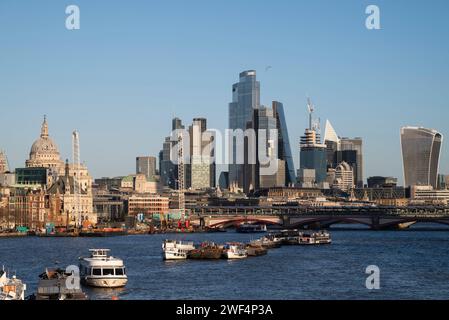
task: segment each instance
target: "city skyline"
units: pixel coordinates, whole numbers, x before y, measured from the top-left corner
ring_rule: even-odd
[[[448,7],[445,2],[435,2],[431,10],[420,4],[378,2],[383,14],[383,30],[370,32],[363,27],[365,3],[327,4],[335,16],[312,4],[289,4],[294,8],[282,24],[265,26],[260,22],[287,4],[269,4],[250,19],[260,28],[254,46],[245,46],[228,61],[224,58],[234,51],[222,49],[231,44],[240,46],[250,31],[235,32],[244,22],[226,23],[227,31],[220,30],[224,19],[193,12],[202,2],[194,3],[191,9],[181,3],[170,18],[166,13],[156,17],[164,8],[165,4],[155,4],[150,11],[145,3],[124,9],[122,16],[112,6],[111,17],[118,21],[107,28],[94,17],[102,14],[100,6],[80,0],[82,27],[76,34],[64,29],[64,7],[53,2],[39,6],[33,4],[26,6],[5,1],[0,7],[0,28],[7,31],[2,50],[0,86],[2,118],[12,120],[2,122],[0,149],[5,150],[12,168],[23,167],[29,153],[29,147],[38,132],[44,114],[48,115],[51,126],[51,136],[59,146],[63,158],[71,158],[71,134],[74,129],[80,130],[82,161],[87,163],[94,177],[126,175],[134,172],[136,155],[158,156],[163,139],[170,131],[170,119],[175,115],[187,122],[196,117],[206,117],[210,128],[224,129],[223,120],[227,118],[232,85],[241,71],[255,69],[261,84],[261,105],[270,105],[272,101],[281,101],[284,106],[295,168],[299,167],[299,139],[307,125],[306,98],[309,94],[317,106],[316,114],[324,121],[328,118],[341,136],[362,137],[364,141],[365,178],[376,175],[395,176],[403,183],[400,141],[400,128],[409,125],[436,129],[446,137],[445,120],[448,94],[444,89],[449,82],[447,64],[443,63],[448,51],[448,43],[433,41],[445,35],[446,19],[430,19],[430,14],[439,15]],[[180,40],[175,25],[156,37],[154,26],[165,26],[180,17],[185,9],[192,14],[186,18],[193,33],[184,30],[185,39]],[[130,36],[128,43],[133,53],[117,47],[112,36],[116,31],[121,39]],[[223,42],[207,46],[199,38],[219,33]],[[448,153],[443,143],[440,173],[449,173]],[[323,17],[319,22],[307,20],[304,11]],[[410,11],[405,22],[400,7],[406,5]],[[250,11],[250,4],[242,4],[241,17]],[[225,3],[217,3],[213,7],[228,13]],[[208,59],[194,57],[202,50],[206,50]],[[198,49],[192,49],[196,45],[183,46],[187,42],[202,42]],[[151,18],[144,19],[140,11],[150,12]],[[141,37],[152,39],[149,43],[136,41]],[[29,32],[31,26],[38,24],[38,31]],[[177,95],[171,94],[171,87],[177,87]],[[190,24],[190,19],[200,18],[196,24]],[[332,32],[333,40],[326,37],[326,32]],[[163,50],[158,46],[166,37]],[[313,28],[303,28],[312,22]],[[338,19],[338,14],[344,15],[345,19]],[[99,38],[102,45],[94,45]],[[293,19],[299,13],[302,19]],[[334,47],[337,40],[343,43]],[[35,47],[39,43],[43,51]],[[221,23],[213,24],[215,18]]]

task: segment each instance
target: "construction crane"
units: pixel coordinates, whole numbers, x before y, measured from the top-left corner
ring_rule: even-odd
[[[310,97],[308,97],[307,100],[307,104],[309,115],[309,129],[312,130],[313,124],[313,113],[315,109],[315,108],[311,101]]]
[[[79,133],[75,130],[72,135],[72,151],[74,171],[73,177],[74,181],[74,214],[76,221],[76,227],[80,229],[82,225],[80,207],[80,201],[81,189],[79,177],[80,171],[79,173],[80,165],[80,146]]]
[[[181,218],[183,222],[185,219],[185,186],[184,181],[185,183],[184,176],[185,178],[184,157],[184,147],[183,134],[181,130],[180,130],[178,134],[178,194],[179,210],[181,214]]]

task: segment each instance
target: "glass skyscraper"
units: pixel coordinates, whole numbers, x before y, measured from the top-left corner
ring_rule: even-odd
[[[348,138],[342,138],[340,141],[340,148],[342,152],[342,157],[336,165],[338,165],[342,160],[348,163],[352,166],[354,174],[354,182],[358,188],[363,188],[364,184],[363,159],[363,142],[362,138],[356,138],[352,139]],[[355,154],[355,159],[353,158]]]
[[[278,155],[279,159],[285,161],[285,182],[287,186],[296,182],[296,179],[293,159],[289,140],[289,136],[284,112],[283,104],[277,101],[273,101],[272,106],[274,115],[276,119],[277,126],[278,132]]]
[[[436,190],[438,176],[439,162],[442,140],[443,142],[443,136],[438,132],[436,130],[419,127],[403,127],[401,130],[401,142],[402,150],[405,187],[414,186],[433,186]]]
[[[239,82],[234,84],[232,88],[233,97],[232,101],[229,105],[229,129],[235,130],[239,129],[246,131],[248,123],[253,121],[253,113],[254,109],[258,109],[260,104],[260,84],[256,79],[256,71],[252,70],[241,72]],[[236,145],[237,141],[234,137],[233,146],[233,157],[229,166],[229,184],[242,189],[244,184],[243,171],[243,164],[236,164],[236,150],[240,150],[242,149],[240,145]]]

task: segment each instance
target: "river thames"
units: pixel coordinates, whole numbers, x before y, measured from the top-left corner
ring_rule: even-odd
[[[123,300],[202,300],[207,299],[230,300],[250,300],[381,299],[449,299],[449,231],[398,231],[332,230],[333,244],[328,246],[287,246],[269,251],[268,255],[237,261],[194,261],[166,262],[161,259],[161,243],[166,238],[199,242],[209,240],[221,243],[232,241],[246,242],[260,236],[252,234],[239,234],[231,231],[226,233],[175,235],[152,235],[99,238],[41,238],[33,237],[0,239],[0,262],[28,285],[27,296],[36,292],[39,274],[47,267],[64,267],[78,263],[78,257],[88,255],[89,248],[108,248],[112,250],[112,255],[124,259],[127,269],[129,280],[127,287],[121,290],[85,289],[91,299],[111,299],[114,295]],[[368,275],[364,272],[369,264],[380,267],[380,290],[367,290],[364,284]]]

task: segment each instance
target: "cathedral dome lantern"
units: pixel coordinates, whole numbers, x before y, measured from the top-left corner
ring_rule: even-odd
[[[34,142],[31,148],[29,158],[26,162],[26,167],[39,167],[50,168],[55,171],[59,174],[63,173],[64,167],[64,163],[61,159],[58,147],[54,141],[50,138],[49,133],[49,129],[48,122],[45,116],[42,124],[40,137]]]

